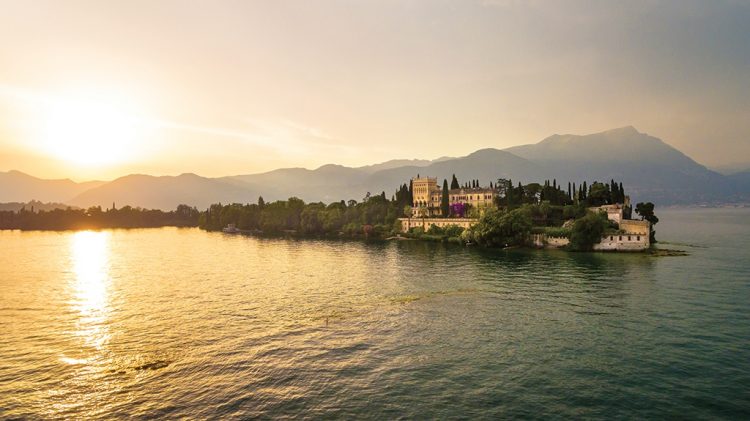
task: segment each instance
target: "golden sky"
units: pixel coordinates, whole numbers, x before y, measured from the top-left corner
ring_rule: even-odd
[[[16,169],[42,177],[109,179],[130,173],[171,174],[190,172],[211,176],[254,173],[282,167],[315,167],[328,163],[359,166],[396,158],[431,158],[465,155],[483,147],[501,148],[538,141],[554,133],[585,134],[628,125],[661,138],[707,166],[750,163],[750,3],[737,1],[452,1],[34,1],[0,0],[0,171]]]

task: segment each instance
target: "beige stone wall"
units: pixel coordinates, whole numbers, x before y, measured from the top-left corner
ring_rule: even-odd
[[[648,236],[650,233],[650,224],[648,221],[632,220],[621,220],[619,226],[620,230],[624,231],[624,232],[629,234],[644,235]]]
[[[451,205],[457,203],[467,203],[476,208],[488,206],[494,204],[494,200],[496,193],[494,190],[486,188],[478,188],[476,189],[457,189],[451,190],[449,197],[449,202]]]
[[[534,246],[541,248],[561,248],[567,246],[569,243],[569,239],[565,237],[551,237],[544,234],[532,234],[532,239]]]
[[[640,251],[648,249],[650,246],[648,235],[626,234],[621,235],[604,236],[599,244],[594,245],[594,251]],[[543,234],[535,234],[532,238],[534,245],[541,248],[561,248],[569,245],[569,239],[564,237],[549,237]]]
[[[570,241],[568,238],[564,237],[547,237],[546,241],[549,246],[555,248],[560,248],[569,245]]]
[[[413,207],[418,207],[423,204],[426,206],[430,206],[434,192],[438,191],[437,180],[436,178],[426,177],[424,178],[416,178],[412,179],[413,201]]]
[[[623,210],[622,206],[618,204],[612,205],[605,205],[598,207],[592,207],[588,209],[594,212],[606,212],[608,219],[615,222],[619,224],[623,219]]]
[[[624,251],[639,251],[644,250],[650,247],[649,236],[648,234],[643,235],[635,234],[624,234],[620,235],[604,236],[599,244],[594,245],[594,250],[607,251],[611,250]]]
[[[426,231],[433,224],[439,227],[444,228],[451,225],[456,225],[465,229],[478,222],[478,220],[474,218],[399,218],[401,225],[401,231],[406,232],[412,228],[421,227]]]

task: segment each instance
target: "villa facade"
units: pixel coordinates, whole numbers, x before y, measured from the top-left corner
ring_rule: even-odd
[[[413,197],[412,210],[412,216],[424,216],[428,217],[447,216],[442,214],[441,207],[443,193],[441,188],[438,183],[437,178],[431,177],[417,177],[412,179],[412,193]],[[477,209],[494,204],[496,197],[499,195],[496,189],[485,187],[470,188],[465,186],[464,188],[453,189],[449,190],[449,206],[460,204],[469,205],[473,208]]]
[[[414,217],[410,218],[399,218],[401,225],[401,232],[407,232],[411,229],[416,228],[422,228],[425,232],[433,225],[434,225],[440,228],[445,228],[454,225],[462,228],[467,229],[478,222],[478,219],[474,218],[425,218]]]

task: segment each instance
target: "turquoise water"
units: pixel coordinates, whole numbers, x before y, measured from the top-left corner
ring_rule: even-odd
[[[690,257],[652,257],[624,254],[572,254],[550,251],[492,251],[420,242],[377,243],[269,240],[176,228],[90,232],[0,232],[0,418],[211,418],[290,417],[359,419],[432,418],[750,418],[750,209],[660,210],[657,234],[665,247],[687,250]]]

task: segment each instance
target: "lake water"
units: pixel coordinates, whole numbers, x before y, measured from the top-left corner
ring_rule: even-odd
[[[749,418],[750,407],[750,209],[660,210],[657,234],[666,247],[687,250],[690,257],[653,257],[618,254],[581,254],[531,250],[497,251],[415,242],[375,243],[262,239],[174,228],[91,232],[0,232],[0,418],[210,418],[293,417],[358,419],[511,418]]]

